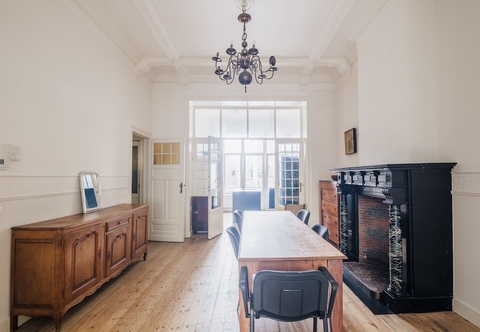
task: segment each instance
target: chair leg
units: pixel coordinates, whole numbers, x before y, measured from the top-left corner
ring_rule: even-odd
[[[317,332],[317,317],[313,317],[313,332]]]
[[[329,318],[325,317],[323,319],[323,326],[324,332],[329,332],[328,319]]]
[[[250,316],[250,332],[254,332],[255,328],[254,327],[254,322],[255,320],[254,313],[255,312],[251,311]]]

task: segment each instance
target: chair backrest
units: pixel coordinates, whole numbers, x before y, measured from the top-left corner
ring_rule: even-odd
[[[236,227],[232,226],[229,226],[226,230],[226,231],[229,236],[235,255],[235,256],[238,260],[238,255],[240,243],[240,238],[241,236]]]
[[[327,310],[328,304],[328,293],[329,281],[326,276],[322,271],[305,271],[293,272],[271,271],[261,271],[256,274],[253,282],[252,297],[255,318],[260,318],[260,316],[266,316],[277,320],[286,321],[296,321],[305,319],[311,317],[319,317],[323,319]]]
[[[324,239],[328,241],[329,239],[329,234],[328,229],[326,226],[318,224],[316,224],[312,226],[312,230],[313,230],[318,234],[324,238]]]
[[[306,224],[308,225],[308,221],[310,216],[310,211],[309,211],[305,209],[302,209],[298,211],[296,215],[298,218]]]
[[[287,211],[291,211],[292,213],[296,215],[300,209],[305,209],[305,204],[288,204],[288,202],[285,206],[285,210]]]
[[[234,214],[235,221],[237,224],[240,231],[240,232],[242,231],[243,221],[243,214],[240,210],[236,210],[232,213]]]

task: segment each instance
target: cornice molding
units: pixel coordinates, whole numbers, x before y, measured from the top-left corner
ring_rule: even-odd
[[[180,82],[183,87],[189,87],[192,83],[204,80],[208,83],[208,78],[202,77],[196,69],[211,67],[211,62],[208,58],[198,57],[181,58],[176,42],[167,25],[162,13],[159,9],[155,0],[131,0],[167,55],[162,57],[145,56],[127,36],[100,0],[62,0],[72,11],[108,45],[129,64],[137,75],[145,74],[152,82]],[[331,7],[327,15],[326,22],[321,28],[315,42],[312,47],[309,57],[293,58],[278,58],[277,62],[279,69],[286,68],[291,68],[299,74],[295,76],[283,76],[284,83],[290,83],[293,79],[302,87],[306,87],[315,82],[326,80],[323,73],[319,75],[317,68],[335,68],[339,75],[330,73],[332,82],[341,77],[350,75],[352,67],[348,59],[344,57],[321,58],[322,55],[347,15],[356,8],[351,0],[337,0]],[[171,69],[175,69],[176,75],[162,73],[160,79],[153,68],[171,68],[166,71],[172,73]],[[375,0],[376,6],[368,7],[374,14],[386,0]]]

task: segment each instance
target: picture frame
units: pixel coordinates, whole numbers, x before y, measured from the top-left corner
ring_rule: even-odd
[[[345,148],[345,155],[348,155],[353,154],[357,152],[356,131],[356,128],[352,128],[344,132]]]

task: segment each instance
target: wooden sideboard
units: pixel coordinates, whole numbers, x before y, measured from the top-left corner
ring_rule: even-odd
[[[141,257],[146,260],[148,241],[148,205],[136,204],[122,204],[91,213],[74,215],[20,226],[12,227],[10,318],[11,331],[18,329],[18,315],[34,316],[50,316],[54,318],[56,330],[60,332],[63,317],[67,310],[93,293],[106,282],[120,274],[126,267]]]
[[[335,182],[331,181],[325,181],[319,180],[320,198],[320,216],[319,220],[321,225],[325,225],[328,229],[329,233],[329,240],[339,247],[339,240],[338,203],[338,197]]]

